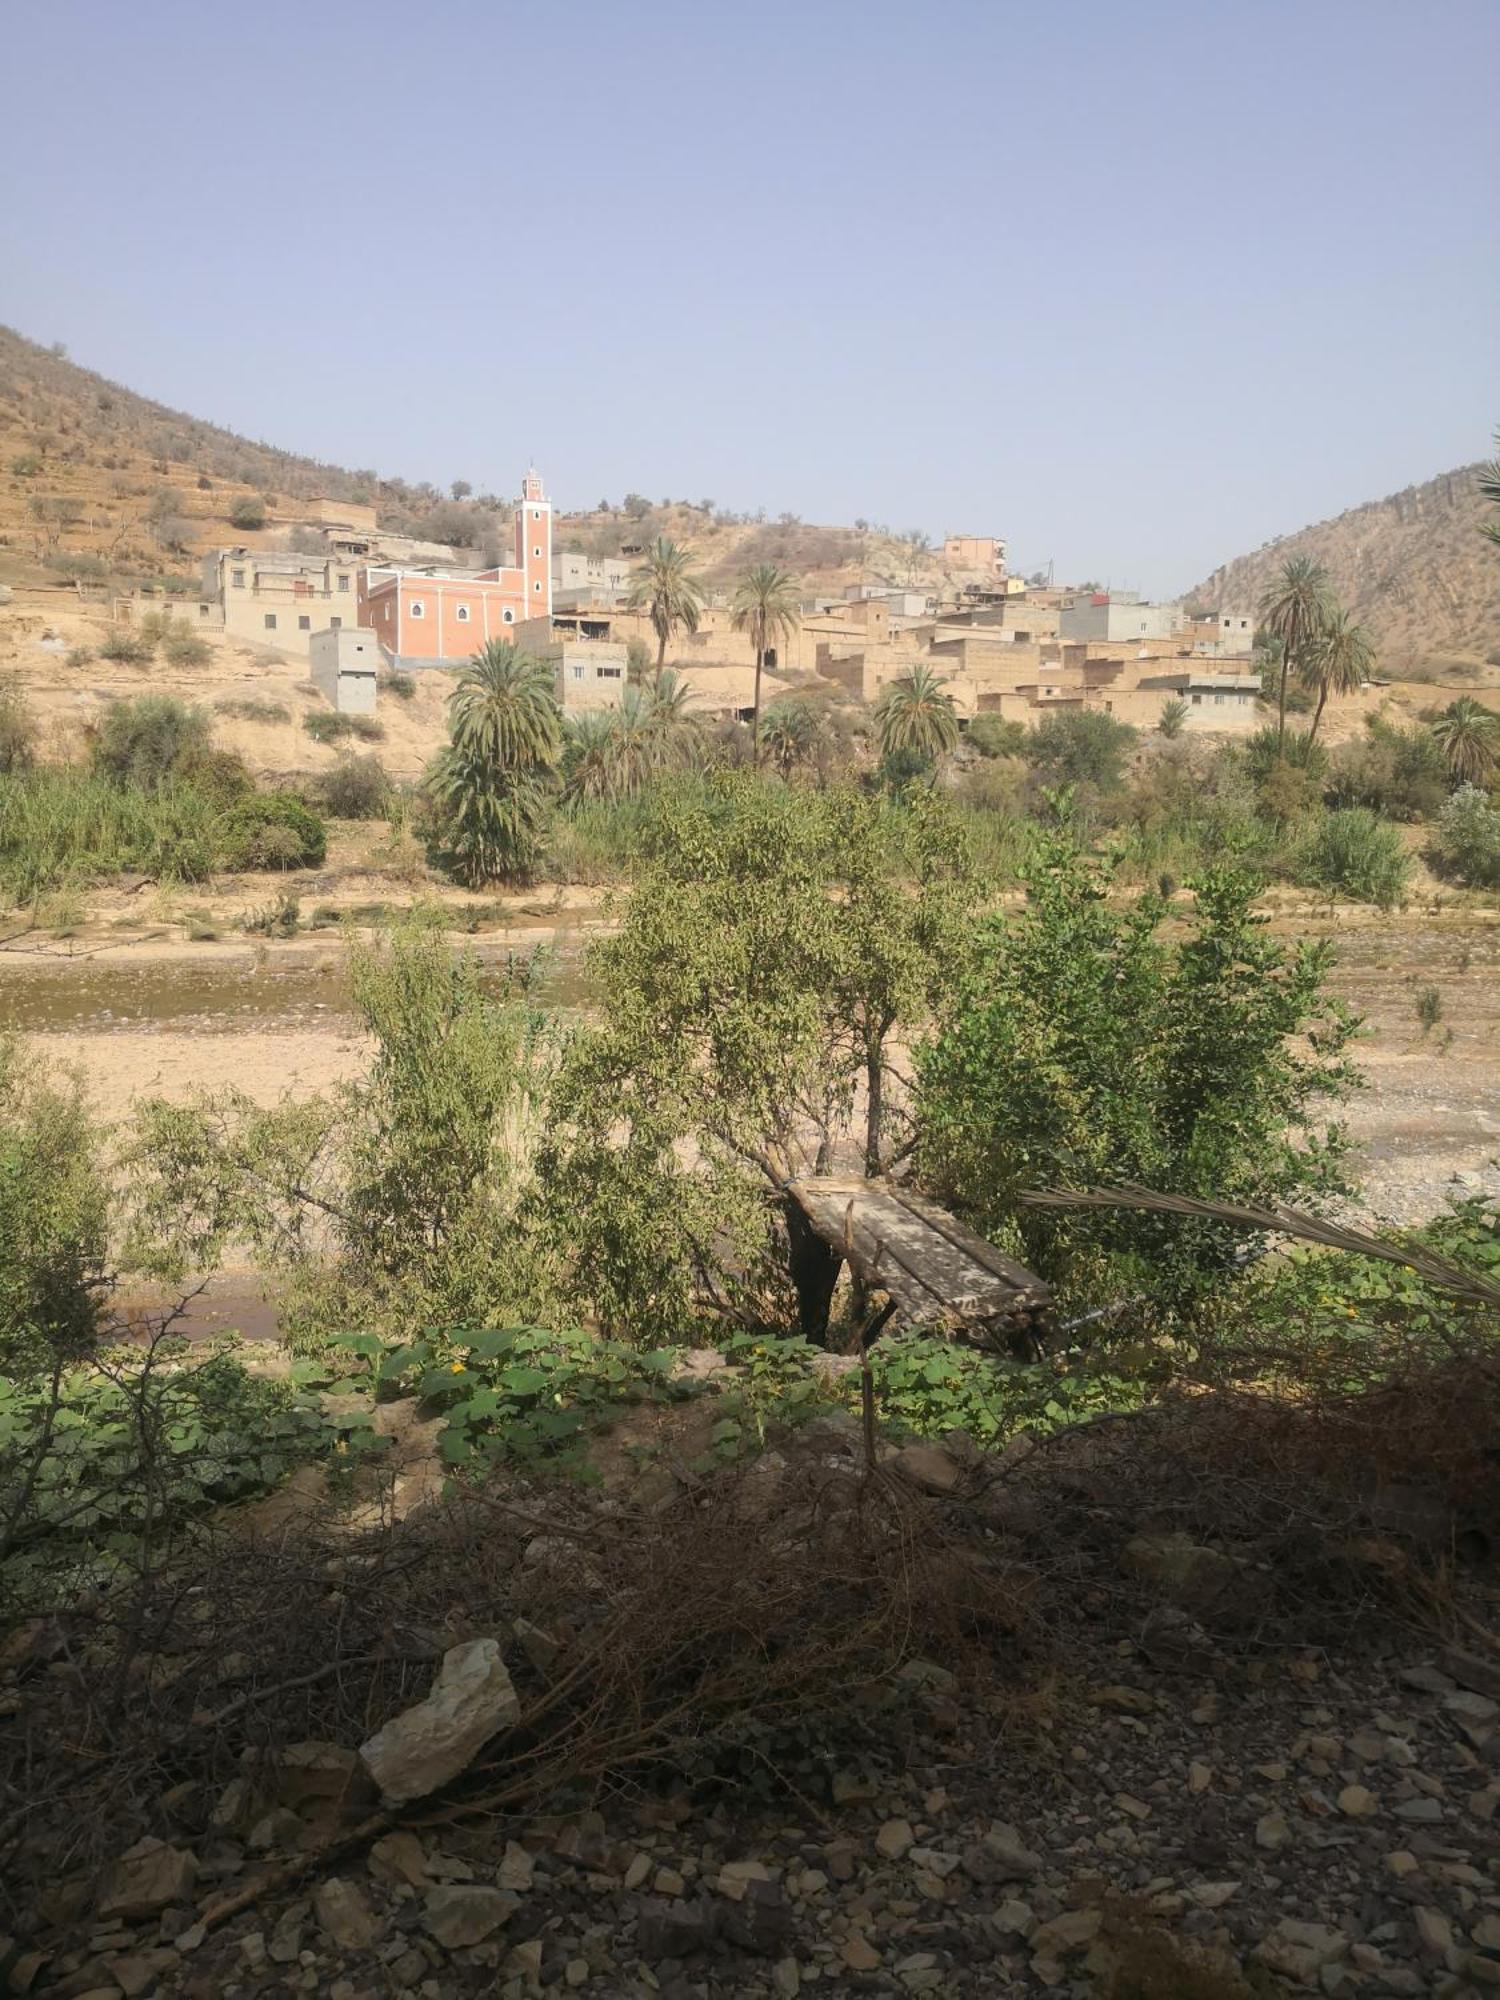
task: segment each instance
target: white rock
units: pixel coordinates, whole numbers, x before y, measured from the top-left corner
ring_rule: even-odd
[[[345,1950],[360,1951],[368,1949],[384,1929],[358,1886],[343,1878],[331,1877],[319,1883],[313,1894],[313,1909],[321,1928],[338,1945]]]
[[[392,1719],[361,1747],[360,1755],[388,1804],[399,1804],[429,1795],[466,1769],[489,1739],[518,1720],[519,1702],[496,1641],[486,1638],[466,1642],[447,1651],[438,1677],[425,1700]]]

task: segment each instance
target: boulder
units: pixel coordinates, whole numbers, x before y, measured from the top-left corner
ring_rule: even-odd
[[[399,1804],[426,1796],[463,1772],[492,1737],[518,1720],[519,1701],[495,1640],[483,1637],[449,1649],[427,1699],[393,1718],[361,1747],[360,1756],[387,1804]]]
[[[1195,1543],[1182,1533],[1140,1534],[1127,1543],[1121,1555],[1121,1567],[1130,1575],[1158,1590],[1162,1595],[1185,1610],[1203,1611],[1244,1587],[1244,1566],[1221,1551]]]
[[[509,1920],[520,1906],[520,1898],[511,1892],[483,1885],[456,1884],[432,1889],[424,1900],[422,1918],[423,1927],[444,1949],[455,1950],[479,1944]]]
[[[957,1488],[963,1477],[963,1468],[953,1454],[944,1447],[927,1444],[913,1444],[902,1448],[889,1462],[890,1468],[923,1492],[939,1496],[950,1493]]]
[[[357,1884],[342,1878],[330,1877],[319,1883],[313,1893],[313,1909],[320,1926],[333,1942],[345,1950],[360,1951],[369,1949],[382,1934],[384,1927]]]
[[[110,1868],[102,1883],[96,1911],[100,1919],[119,1918],[127,1921],[152,1916],[173,1904],[191,1902],[198,1866],[196,1858],[190,1851],[173,1848],[150,1835],[133,1844]]]

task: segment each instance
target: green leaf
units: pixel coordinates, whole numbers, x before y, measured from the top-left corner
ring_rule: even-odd
[[[552,1378],[548,1373],[534,1367],[515,1366],[502,1370],[497,1380],[509,1394],[524,1398],[539,1395],[551,1385]]]

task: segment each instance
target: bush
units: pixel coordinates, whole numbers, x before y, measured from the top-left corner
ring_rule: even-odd
[[[1022,751],[1026,761],[1039,771],[1050,784],[1063,785],[1086,783],[1107,791],[1120,785],[1125,759],[1138,737],[1135,729],[1105,712],[1085,712],[1050,717],[1027,735]]]
[[[414,699],[416,692],[416,679],[411,673],[399,670],[388,670],[379,675],[377,684],[380,691],[401,701],[408,703]]]
[[[1500,887],[1500,812],[1492,807],[1485,793],[1476,785],[1465,784],[1452,794],[1440,814],[1434,845],[1434,858],[1441,870],[1465,886],[1475,888]]]
[[[1294,859],[1297,880],[1304,885],[1389,909],[1405,895],[1412,865],[1396,828],[1365,808],[1357,807],[1323,814],[1301,844]]]
[[[245,800],[225,815],[220,830],[220,848],[226,867],[247,871],[320,867],[326,855],[326,833],[321,820],[300,801],[284,793],[268,793]]]
[[[18,455],[10,461],[10,471],[16,478],[32,478],[38,476],[43,469],[43,460],[40,454],[35,452],[25,452]]]
[[[1094,1305],[1133,1287],[1185,1302],[1223,1273],[1235,1238],[1214,1226],[1125,1213],[1035,1209],[1018,1200],[1025,1189],[1134,1181],[1160,1191],[1250,1201],[1298,1199],[1344,1191],[1345,1143],[1337,1126],[1319,1133],[1313,1123],[1318,1098],[1335,1099],[1353,1085],[1354,1071],[1340,1054],[1354,1024],[1323,987],[1332,957],[1326,944],[1289,948],[1270,937],[1252,913],[1258,879],[1227,867],[1202,874],[1181,940],[1157,936],[1164,906],[1149,893],[1129,905],[1111,900],[1119,865],[1090,858],[1074,830],[1039,835],[1024,871],[1027,906],[981,923],[943,1027],[918,1058],[918,1162],[929,1186],[1053,1282],[1069,1284]],[[1102,1258],[1126,1257],[1125,1270],[1101,1269]]]
[[[41,894],[70,882],[101,878],[128,868],[161,880],[202,881],[211,873],[215,854],[218,811],[212,799],[193,785],[174,781],[153,792],[70,766],[42,766],[0,782],[0,881],[14,904],[31,903]]]
[[[0,1377],[25,1377],[86,1351],[94,1335],[98,1304],[106,1285],[107,1201],[99,1170],[100,1146],[77,1078],[54,1084],[13,1036],[0,1036]],[[0,1447],[8,1441],[0,1424]]]
[[[195,668],[207,665],[212,657],[212,650],[205,639],[189,627],[179,625],[168,633],[163,640],[163,651],[168,664],[178,668]]]
[[[335,819],[368,820],[383,817],[390,799],[392,788],[390,779],[377,755],[372,753],[364,756],[345,755],[330,773],[325,773],[318,781],[318,793],[324,810]]]
[[[1003,720],[999,715],[981,713],[974,716],[967,729],[965,740],[985,758],[1020,756],[1024,754],[1027,731],[1023,722]]]
[[[95,769],[118,784],[153,790],[181,775],[186,761],[209,750],[209,721],[204,712],[167,695],[146,695],[134,699],[111,701],[100,719],[91,752]]]
[[[155,643],[129,628],[120,628],[110,634],[99,648],[102,658],[118,664],[135,665],[146,665],[154,658]]]
[[[1362,740],[1341,745],[1331,753],[1325,797],[1330,807],[1364,806],[1391,819],[1409,822],[1436,816],[1448,793],[1450,778],[1441,748],[1428,728],[1399,728],[1377,717],[1371,717]]]
[[[352,737],[366,741],[382,741],[385,735],[383,725],[374,717],[363,715],[349,715],[323,709],[309,711],[304,717],[304,727],[314,741],[324,744]]]
[[[7,676],[0,680],[0,774],[12,774],[29,768],[33,762],[36,731],[35,721],[20,687],[13,678]]]
[[[228,517],[231,525],[242,530],[253,531],[262,529],[267,525],[268,513],[265,500],[257,495],[241,496],[231,506]]]

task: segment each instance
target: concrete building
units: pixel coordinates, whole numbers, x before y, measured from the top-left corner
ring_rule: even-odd
[[[591,711],[619,708],[627,683],[627,645],[609,640],[582,638],[555,629],[551,618],[539,617],[515,627],[515,642],[521,649],[552,665],[556,698],[565,715],[572,716]]]
[[[1259,675],[1186,666],[1180,669],[1141,675],[1135,691],[1141,698],[1156,697],[1154,721],[1167,701],[1177,699],[1187,704],[1186,728],[1196,733],[1220,733],[1250,730],[1257,726],[1261,683]],[[1134,722],[1142,718],[1126,710],[1121,719]]]
[[[564,551],[553,554],[551,569],[555,604],[573,607],[586,603],[612,604],[629,590],[633,571],[632,563],[621,557],[592,557],[576,551]]]
[[[382,657],[375,635],[365,628],[345,627],[313,633],[309,646],[310,678],[339,714],[374,715],[377,703],[377,676]]]
[[[945,565],[997,576],[1003,575],[1007,543],[1001,538],[984,536],[950,535],[944,539],[942,554]]]
[[[1058,634],[1064,640],[1095,640],[1117,642],[1138,639],[1164,639],[1176,633],[1182,622],[1180,607],[1176,603],[1156,604],[1142,602],[1135,592],[1093,592],[1065,598],[1059,611]]]
[[[515,563],[481,571],[438,573],[434,571],[372,566],[363,573],[359,621],[373,629],[390,660],[403,667],[462,664],[490,639],[513,637],[513,628],[530,618],[550,618],[552,607],[552,510],[535,469],[528,471],[514,517]]]
[[[1253,653],[1257,626],[1254,614],[1248,610],[1232,611],[1222,610],[1199,622],[1195,621],[1195,652],[1206,657],[1219,658],[1250,658]]]
[[[235,547],[220,550],[204,559],[203,595],[195,606],[199,625],[216,627],[239,639],[309,656],[313,635],[359,623],[359,569],[356,560],[342,555],[315,556]]]

